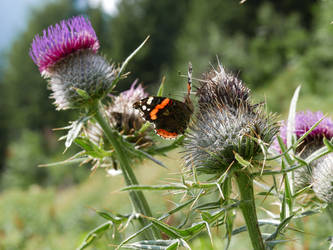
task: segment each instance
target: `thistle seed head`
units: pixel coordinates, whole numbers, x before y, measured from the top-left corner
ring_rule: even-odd
[[[194,120],[190,126],[190,130],[185,139],[185,164],[189,167],[195,167],[200,170],[210,173],[223,172],[235,161],[235,152],[247,160],[257,157],[261,154],[261,149],[258,141],[262,141],[265,144],[269,145],[278,130],[274,115],[265,113],[262,105],[252,104],[250,102],[249,89],[245,87],[241,81],[231,74],[227,74],[221,65],[219,65],[219,70],[208,73],[198,89],[197,93],[199,100],[199,109]]]

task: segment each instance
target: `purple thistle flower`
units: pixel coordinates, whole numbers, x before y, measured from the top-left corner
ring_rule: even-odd
[[[306,132],[310,130],[312,126],[316,124],[319,120],[323,118],[323,119],[308,135],[304,140],[304,141],[296,150],[303,159],[309,156],[314,152],[320,148],[324,146],[323,141],[324,137],[328,139],[333,138],[333,123],[330,118],[324,117],[323,113],[319,111],[317,112],[305,111],[307,112],[300,112],[296,113],[295,120],[295,130],[294,132],[297,138],[298,139],[303,136]],[[300,189],[310,185],[315,178],[314,186],[317,188],[319,181],[320,183],[319,177],[324,175],[321,173],[329,168],[325,166],[329,163],[325,156],[310,163],[310,168],[304,167],[298,169],[294,171],[294,185],[296,189]],[[286,146],[287,142],[287,126],[285,121],[280,128],[280,136]],[[276,152],[281,152],[281,150],[277,139],[273,143],[272,147]]]
[[[62,110],[72,108],[81,108],[89,106],[97,100],[104,98],[110,92],[117,75],[119,71],[103,57],[96,53],[99,47],[99,42],[89,20],[79,16],[61,22],[43,31],[42,38],[38,35],[34,38],[30,51],[30,55],[38,67],[42,75],[48,78],[49,82],[49,86],[52,91],[51,98],[55,99],[55,104],[58,110]]]
[[[39,69],[42,74],[49,70],[49,68],[63,58],[76,51],[83,49],[89,49],[96,53],[99,48],[99,42],[94,30],[91,25],[90,21],[82,16],[78,16],[67,20],[64,20],[54,26],[47,27],[49,28],[43,31],[43,36],[36,35],[32,43],[29,54]]]
[[[148,96],[148,95],[144,90],[140,83],[137,87],[138,80],[134,81],[129,90],[124,91],[117,96],[110,95],[113,100],[112,104],[107,107],[106,110],[112,126],[120,130],[125,134],[131,134],[140,129],[145,122],[137,109],[133,108],[133,104],[144,98]]]
[[[323,138],[331,139],[333,136],[333,123],[331,119],[326,117],[313,129],[305,139],[305,143],[298,149],[299,151],[309,144],[316,145],[320,144],[322,146],[322,142]],[[300,112],[296,113],[295,120],[295,130],[294,132],[297,138],[297,139],[304,135],[308,131],[309,131],[314,124],[324,117],[323,113],[319,111],[317,112],[305,111],[307,112]],[[285,121],[280,128],[280,132],[279,134],[285,145],[287,144],[287,126]],[[272,147],[279,152],[281,151],[278,143],[276,139]]]

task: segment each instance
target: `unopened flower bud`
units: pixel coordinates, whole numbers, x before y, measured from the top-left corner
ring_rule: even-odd
[[[185,162],[188,167],[195,167],[199,170],[211,173],[224,172],[235,160],[235,152],[245,159],[249,160],[261,154],[261,149],[258,141],[260,140],[264,143],[269,145],[278,129],[273,116],[265,113],[262,105],[251,104],[249,98],[250,90],[244,86],[242,82],[231,74],[227,74],[221,65],[219,65],[219,70],[208,73],[198,89],[197,93],[199,100],[199,108],[194,121],[190,126],[190,131],[185,140]]]

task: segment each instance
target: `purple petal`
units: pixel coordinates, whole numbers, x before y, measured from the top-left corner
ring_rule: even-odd
[[[90,49],[96,53],[99,48],[99,42],[94,30],[91,25],[90,21],[82,16],[78,16],[70,19],[61,21],[60,23],[53,26],[49,26],[47,30],[43,30],[43,36],[36,35],[33,40],[29,54],[37,66],[38,66],[41,73],[60,60],[70,54],[81,49]]]

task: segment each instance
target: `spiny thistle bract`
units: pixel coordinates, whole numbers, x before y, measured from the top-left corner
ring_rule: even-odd
[[[93,101],[103,98],[110,90],[112,83],[115,79],[118,71],[103,57],[97,54],[99,46],[98,40],[89,20],[81,16],[77,16],[67,20],[64,20],[54,26],[50,26],[48,29],[43,31],[43,36],[36,35],[32,43],[30,51],[30,56],[38,67],[42,75],[49,79],[49,86],[53,92],[51,97],[55,99],[55,104],[58,110],[62,110],[72,108],[81,108],[89,104]],[[83,93],[78,93],[81,89]]]
[[[332,153],[323,157],[319,163],[315,167],[312,172],[312,188],[318,198],[327,203],[333,203],[333,155]]]
[[[220,64],[218,69],[206,74],[205,79],[201,81],[201,85],[197,91],[199,109],[194,120],[190,126],[190,130],[185,139],[185,164],[189,167],[194,167],[199,170],[209,173],[217,173],[225,171],[235,160],[235,152],[245,159],[250,160],[262,154],[262,149],[259,144],[259,140],[268,147],[278,130],[274,115],[265,113],[263,105],[250,103],[250,90],[244,86],[242,82],[234,76],[225,72],[224,68]]]
[[[323,141],[324,137],[328,139],[333,138],[333,123],[331,119],[324,116],[322,112],[315,112],[308,111],[304,112],[298,112],[295,116],[295,130],[294,132],[297,140],[308,131],[321,119],[323,119],[307,136],[301,144],[296,149],[296,153],[299,153],[302,158],[306,158],[320,148],[324,146]],[[328,173],[328,169],[333,167],[332,157],[328,155],[311,162],[310,164],[310,168],[305,167],[296,169],[294,172],[294,185],[296,189],[300,189],[312,184],[314,190],[318,190],[317,186],[327,186],[325,189],[328,191],[328,185],[326,185],[329,180],[323,180],[323,185],[320,185],[320,176],[324,176],[329,177]],[[280,136],[286,146],[287,138],[287,124],[284,122],[280,129]],[[281,151],[276,139],[273,146],[277,151]]]
[[[148,95],[144,90],[141,84],[137,85],[137,80],[131,85],[130,89],[120,93],[118,96],[110,95],[112,102],[108,103],[105,107],[106,113],[106,117],[110,123],[111,127],[118,131],[129,139],[129,141],[136,143],[140,147],[146,146],[151,144],[151,140],[147,136],[146,132],[135,135],[145,122],[142,118],[138,110],[137,110],[132,107],[134,103],[148,96]],[[97,124],[89,122],[87,128],[86,133],[89,138],[97,145],[104,142],[103,132],[100,126]]]

